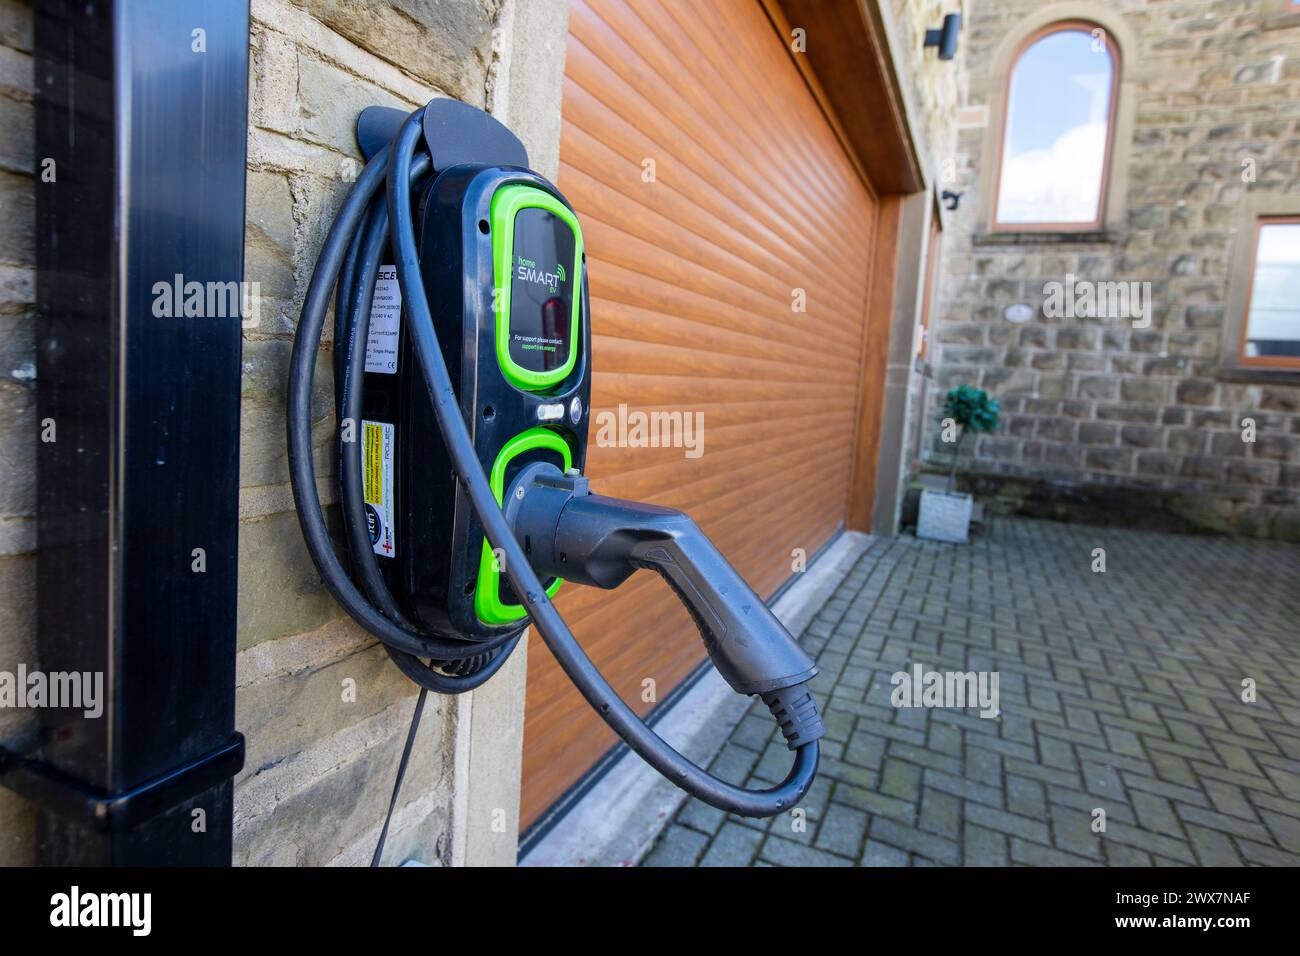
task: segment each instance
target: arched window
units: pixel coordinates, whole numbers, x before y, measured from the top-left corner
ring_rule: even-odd
[[[1056,22],[1031,35],[1013,61],[1007,83],[993,219],[994,229],[1021,230],[1085,231],[1100,228],[1104,220],[1107,180],[1119,82],[1119,51],[1106,31],[1090,22]]]

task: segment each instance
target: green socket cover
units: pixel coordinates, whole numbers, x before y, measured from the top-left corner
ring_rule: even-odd
[[[517,604],[504,604],[500,597],[500,583],[501,573],[486,536],[483,542],[474,602],[476,614],[483,623],[493,625],[513,623],[526,616],[526,608]],[[538,426],[516,436],[504,445],[493,465],[490,477],[490,485],[499,506],[503,503],[505,475],[509,463],[519,455],[532,450],[541,449],[558,453],[563,461],[563,470],[568,471],[572,466],[572,455],[567,443],[558,433]],[[563,582],[557,578],[546,590],[547,595],[553,597]]]
[[[580,290],[584,249],[580,226],[573,212],[552,194],[531,186],[513,183],[498,190],[493,197],[490,210],[494,271],[494,309],[496,313],[496,353],[503,376],[513,385],[526,391],[542,391],[564,382],[575,365],[579,343]]]

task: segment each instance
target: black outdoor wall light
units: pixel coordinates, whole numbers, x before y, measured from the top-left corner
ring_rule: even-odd
[[[961,14],[949,14],[944,17],[942,28],[926,30],[924,47],[937,47],[939,60],[950,60],[954,58],[961,26]]]

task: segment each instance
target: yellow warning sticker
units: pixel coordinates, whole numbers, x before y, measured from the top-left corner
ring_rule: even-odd
[[[363,421],[363,447],[362,451],[363,489],[369,535],[373,550],[381,556],[395,557],[393,464],[395,428],[391,423]]]

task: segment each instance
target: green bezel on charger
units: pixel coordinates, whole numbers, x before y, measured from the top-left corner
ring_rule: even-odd
[[[512,624],[526,616],[526,609],[521,605],[506,605],[500,599],[500,571],[486,536],[483,541],[474,601],[475,611],[480,621],[488,625]],[[522,453],[536,449],[543,449],[557,452],[563,460],[565,472],[572,468],[572,454],[568,444],[559,434],[546,428],[537,427],[517,435],[503,446],[492,467],[490,484],[498,505],[503,504],[505,471],[510,461]],[[563,581],[557,578],[546,590],[547,596],[554,596]]]
[[[552,194],[533,186],[513,184],[502,187],[493,196],[490,209],[494,272],[494,308],[496,320],[496,350],[499,365],[505,378],[518,388],[529,391],[544,390],[565,381],[575,365],[579,347],[579,327],[581,304],[581,288],[584,247],[581,229],[574,213]],[[566,362],[555,369],[540,371],[526,368],[515,362],[510,353],[511,313],[511,297],[515,252],[515,222],[519,212],[528,208],[540,208],[556,216],[571,229],[574,239],[574,256],[566,276],[563,263],[557,263],[556,268],[563,277],[560,281],[569,283],[570,311],[569,350]]]

